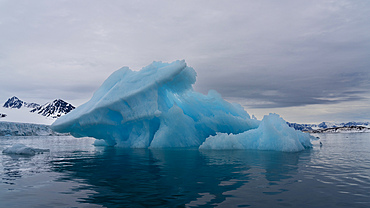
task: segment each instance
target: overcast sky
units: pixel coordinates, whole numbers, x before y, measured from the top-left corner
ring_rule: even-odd
[[[89,0],[30,1],[0,0],[0,103],[14,95],[25,101],[43,103],[57,98],[61,98],[77,106],[89,100],[93,93],[112,72],[124,66],[138,70],[154,61],[170,62],[180,59],[185,59],[188,65],[194,68],[198,74],[195,90],[205,93],[210,89],[215,89],[227,100],[240,103],[250,113],[261,119],[263,115],[273,112],[280,114],[286,121],[305,123],[315,123],[323,121],[370,121],[370,1],[319,0],[315,1],[280,1],[214,0],[178,1],[174,0],[162,1],[111,1]]]

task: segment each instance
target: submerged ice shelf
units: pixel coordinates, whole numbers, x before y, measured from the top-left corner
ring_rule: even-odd
[[[262,121],[251,119],[248,113],[238,104],[230,103],[222,99],[221,95],[212,90],[206,95],[194,91],[192,86],[196,80],[196,73],[194,69],[186,65],[185,61],[177,61],[170,63],[155,62],[139,71],[133,71],[126,67],[119,69],[110,76],[94,94],[91,100],[56,120],[52,125],[53,130],[63,133],[70,133],[77,138],[87,136],[105,140],[108,145],[133,148],[161,148],[198,147],[206,149],[253,149],[287,151],[299,151],[312,146],[310,142],[311,136],[295,130],[288,127],[284,120],[275,114],[267,115]]]

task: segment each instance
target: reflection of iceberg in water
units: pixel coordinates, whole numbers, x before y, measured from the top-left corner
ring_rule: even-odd
[[[300,151],[311,146],[309,135],[292,129],[287,126],[284,120],[273,114],[266,116],[262,122],[251,118],[247,112],[238,104],[232,104],[222,99],[216,91],[210,91],[207,96],[194,91],[192,87],[196,79],[196,72],[183,61],[176,61],[172,63],[155,62],[139,71],[132,71],[126,67],[113,73],[94,94],[91,100],[77,108],[70,113],[58,119],[51,127],[55,130],[61,132],[68,132],[77,137],[89,136],[104,140],[110,145],[135,148],[148,148],[198,147],[216,149],[251,149],[289,151]]]
[[[249,186],[250,191],[256,192],[256,187],[249,183],[257,183],[261,186],[269,186],[269,182],[277,182],[286,180],[296,175],[300,154],[307,152],[289,153],[262,151],[243,151],[239,150],[229,151],[196,150],[146,149],[132,149],[106,148],[102,154],[82,159],[78,157],[65,160],[61,163],[54,161],[53,170],[63,174],[63,180],[81,180],[88,185],[79,187],[80,191],[87,189],[95,191],[86,198],[81,199],[82,203],[98,204],[107,207],[119,205],[121,207],[181,207],[195,204],[209,206],[213,204],[220,204],[227,201],[228,192],[235,191],[244,186]],[[249,193],[242,193],[247,197]]]

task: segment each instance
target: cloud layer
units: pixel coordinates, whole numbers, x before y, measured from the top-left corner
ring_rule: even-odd
[[[69,100],[77,105],[87,100],[105,79],[114,71],[124,65],[136,70],[156,60],[169,61],[183,59],[198,72],[197,90],[205,93],[210,89],[215,89],[227,99],[241,103],[248,109],[281,109],[316,105],[321,107],[339,105],[348,109],[348,119],[352,116],[350,107],[353,102],[370,104],[370,69],[370,3],[363,1],[215,1],[114,1],[104,2],[95,0],[83,1],[18,1],[2,0],[0,4],[0,94],[0,102],[10,96],[16,95],[26,100],[43,102],[59,97]],[[360,116],[355,119],[367,119]]]

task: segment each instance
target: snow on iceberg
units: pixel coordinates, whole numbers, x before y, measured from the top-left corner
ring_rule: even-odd
[[[49,152],[49,150],[47,149],[42,149],[32,148],[27,146],[23,144],[14,144],[14,145],[3,150],[2,153],[7,154],[27,155],[31,155],[30,156],[34,155],[38,153]]]
[[[238,104],[233,104],[223,100],[220,94],[212,90],[206,95],[194,91],[192,86],[196,80],[196,73],[194,69],[186,65],[185,61],[176,61],[171,63],[154,62],[140,71],[133,71],[126,67],[120,69],[111,75],[94,94],[88,102],[56,120],[51,126],[53,130],[64,133],[70,133],[76,137],[92,137],[105,140],[108,145],[135,148],[162,148],[185,147],[199,147],[208,137],[223,134],[240,134],[255,129],[261,129],[260,121],[250,118],[249,114]],[[296,136],[292,139],[299,140],[296,133],[291,135],[287,132],[291,136]]]
[[[265,116],[257,129],[253,129],[239,134],[233,134],[219,133],[215,136],[211,136],[198,148],[203,149],[246,149],[269,150],[292,152],[300,151],[312,147],[311,140],[316,139],[310,135],[294,129],[288,126],[284,120],[280,116],[276,114],[271,114]]]

